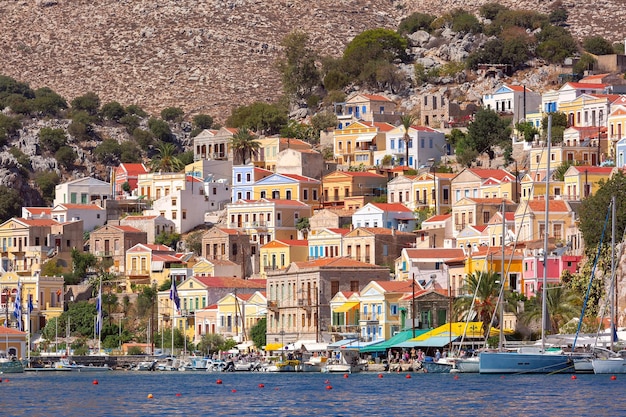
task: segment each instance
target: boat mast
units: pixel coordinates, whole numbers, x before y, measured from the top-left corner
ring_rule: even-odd
[[[616,299],[614,296],[617,282],[616,275],[615,241],[616,229],[616,198],[614,194],[611,199],[612,225],[611,256],[611,274],[612,280],[610,288],[611,310],[611,336],[610,349],[613,350],[614,346],[614,336],[616,333],[616,325],[615,321],[616,317]]]
[[[502,203],[502,237],[501,252],[502,250],[501,259],[501,287],[499,291],[499,297],[498,301],[499,307],[499,351],[503,352],[504,335],[503,331],[504,321],[503,295],[505,283],[505,254],[504,250],[505,246],[505,201],[503,198]]]
[[[548,249],[549,224],[548,220],[549,204],[550,167],[551,153],[551,134],[552,116],[548,114],[547,145],[547,165],[545,181],[546,186],[545,195],[545,208],[544,219],[545,223],[544,230],[543,278],[542,283],[542,329],[541,333],[542,343],[542,352],[545,351],[545,338],[546,328],[547,306],[547,271]]]

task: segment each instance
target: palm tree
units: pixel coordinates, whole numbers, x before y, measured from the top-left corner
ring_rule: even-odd
[[[572,319],[580,315],[580,300],[573,291],[565,287],[558,285],[548,285],[546,288],[546,307],[550,322],[550,331],[554,334],[558,334],[561,327]],[[542,292],[525,304],[525,310],[521,316],[522,322],[527,325],[533,321],[541,320],[542,314]]]
[[[408,114],[401,116],[400,121],[403,127],[405,132],[403,138],[405,145],[406,158],[405,159],[405,166],[409,167],[409,146],[410,138],[408,130],[413,124],[417,118],[413,115]]]
[[[465,281],[464,289],[468,296],[460,297],[455,300],[454,308],[457,316],[476,315],[478,320],[482,321],[485,338],[489,334],[492,318],[496,308],[500,289],[499,274],[492,272],[484,272],[480,271],[466,276]],[[470,310],[474,294],[476,296],[472,310]]]
[[[154,172],[177,172],[184,169],[184,165],[180,159],[175,155],[178,153],[175,144],[162,142],[157,147],[158,155],[153,158],[150,163],[151,170]]]
[[[247,159],[257,154],[261,143],[255,140],[256,137],[245,127],[240,127],[231,139],[231,144],[235,157],[235,165],[245,164]]]

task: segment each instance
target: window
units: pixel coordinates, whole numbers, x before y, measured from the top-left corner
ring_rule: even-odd
[[[483,223],[487,224],[489,221],[490,217],[490,213],[488,211],[484,211],[483,214]]]
[[[252,174],[248,173],[246,175],[246,181],[249,182],[251,181],[251,175]]]
[[[177,200],[175,199],[170,200],[172,201],[172,206],[176,206],[177,204]]]
[[[303,200],[306,201],[308,200],[308,189],[304,189],[303,192]]]
[[[212,187],[212,194],[215,195],[217,194],[217,187]]]
[[[318,199],[317,194],[317,190],[314,189],[312,193],[313,197],[312,199],[315,201]]]
[[[187,214],[185,209],[184,211],[183,209],[182,214],[182,219],[185,220],[187,216],[185,215]]]
[[[390,311],[392,316],[394,316],[398,315],[398,305],[396,304],[391,304],[390,307]]]
[[[177,219],[177,213],[178,212],[174,211],[172,213],[172,219],[175,220]]]
[[[236,243],[233,243],[232,246],[232,255],[235,256],[238,254],[238,248]]]
[[[260,194],[260,198],[266,198],[266,191],[261,191]]]
[[[236,181],[237,183],[241,183],[242,181],[242,177],[241,173],[238,173],[236,176]]]
[[[391,139],[390,143],[390,147],[391,149],[395,149],[395,139]]]
[[[334,297],[339,290],[339,281],[337,281],[333,280],[332,282],[331,280],[331,297]]]

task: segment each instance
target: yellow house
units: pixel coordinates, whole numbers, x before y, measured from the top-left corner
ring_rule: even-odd
[[[267,308],[267,300],[263,292],[259,291],[252,293],[242,294],[230,293],[220,299],[217,303],[217,332],[228,339],[232,339],[240,343],[250,338],[250,330],[258,321],[266,316]]]
[[[340,257],[344,256],[343,251],[343,237],[350,232],[350,229],[344,228],[322,228],[324,229],[311,230],[308,235],[308,260],[314,260],[320,258],[325,258]]]
[[[502,247],[495,247],[480,247],[472,251],[468,251],[468,255],[465,266],[465,274],[467,275],[482,272],[493,272],[501,275],[503,266],[502,261]],[[524,257],[522,251],[518,249],[514,251],[509,247],[504,247],[504,253],[505,289],[516,291],[521,291],[525,288],[523,280],[523,261]]]
[[[368,341],[380,341],[387,340],[402,329],[400,309],[399,301],[404,295],[413,291],[414,287],[411,281],[372,281],[364,287],[360,294],[360,316],[359,323],[361,332],[361,340]]]
[[[457,202],[464,198],[493,198],[506,199],[516,201],[520,191],[516,189],[516,179],[514,175],[505,170],[499,169],[489,169],[467,168],[458,174],[451,180],[452,196],[451,204],[454,206]]]
[[[260,274],[262,278],[266,278],[266,270],[285,269],[293,262],[298,262],[307,261],[308,244],[308,240],[288,240],[276,239],[260,247],[260,257],[261,261],[260,268]]]
[[[564,184],[565,198],[569,200],[582,200],[595,194],[600,188],[600,181],[606,183],[617,169],[613,167],[579,166],[570,166],[564,175]]]
[[[505,205],[505,211],[514,211],[517,206],[515,203],[509,200],[498,198],[463,198],[455,203],[452,210],[454,229],[454,236],[456,237],[460,231],[469,225],[486,225],[495,213],[502,210],[503,201]]]
[[[296,224],[299,219],[303,217],[309,218],[312,214],[311,206],[296,200],[277,200],[262,198],[256,201],[242,200],[227,205],[226,210],[227,214],[228,228],[243,231],[250,236],[250,241],[263,245],[275,239],[295,240],[298,235]]]
[[[520,200],[531,200],[537,198],[545,198],[545,192],[546,188],[545,180],[546,170],[538,170],[540,171],[535,171],[525,174],[521,181],[521,195]],[[563,195],[564,185],[564,181],[558,181],[551,177],[549,185],[550,187],[550,196],[557,198],[567,198],[567,196]]]
[[[563,134],[563,142],[559,144],[552,144],[550,154],[550,165],[551,169],[555,169],[565,162],[581,165],[597,165],[599,160],[607,155],[608,146],[606,143],[606,127],[599,127],[592,126],[588,127],[570,127],[566,129]],[[546,171],[548,158],[547,151],[547,146],[542,140],[537,144],[533,144],[529,154],[529,171],[532,172],[538,170]],[[600,133],[602,139],[599,149],[597,138]]]
[[[256,139],[254,140],[260,144],[257,154],[252,156],[252,160],[255,167],[262,168],[272,171],[276,170],[277,157],[279,153],[286,149],[309,150],[313,147],[308,143],[299,139],[291,138],[283,138],[276,136]]]
[[[450,213],[451,207],[451,192],[452,180],[457,174],[430,172],[424,172],[419,175],[412,181],[411,188],[411,200],[415,201],[414,205],[416,209],[421,209],[428,208],[433,209],[434,215]]]
[[[201,258],[192,266],[193,276],[207,277],[214,276],[223,276],[243,278],[242,276],[242,267],[235,262],[225,259],[212,259],[208,260],[205,258]]]
[[[339,291],[333,297],[330,301],[330,308],[332,312],[330,334],[360,333],[359,320],[360,303],[359,292]]]
[[[276,173],[261,179],[251,185],[253,192],[253,199],[265,199],[263,198],[278,200],[282,199],[287,200],[297,200],[313,207],[319,207],[319,194],[321,190],[321,184],[319,180],[295,174],[282,174]]]
[[[394,128],[392,124],[384,123],[357,121],[341,129],[335,129],[333,141],[334,145],[334,156],[338,163],[342,165],[353,166],[358,166],[362,164],[368,167],[374,165],[374,156],[376,152],[384,151],[386,146],[386,133]]]
[[[139,284],[150,285],[154,283],[159,286],[169,279],[171,270],[184,268],[188,260],[192,254],[178,254],[173,250],[167,246],[154,244],[138,244],[130,248],[126,253],[126,287],[127,291],[131,291],[132,287]]]
[[[621,96],[611,104],[611,112],[607,118],[608,134],[608,139],[612,146],[611,147],[610,156],[616,161],[616,143],[625,137],[626,133],[626,97]],[[624,165],[623,154],[621,160],[617,161],[616,166],[620,167]]]
[[[375,173],[367,172],[335,171],[324,176],[322,180],[323,186],[323,203],[324,207],[329,207],[334,206],[349,209],[357,209],[372,201],[376,198],[386,193],[387,177]]]
[[[545,224],[545,208],[546,200],[534,200],[522,201],[515,212],[515,228],[518,238],[518,242],[522,242],[539,240],[544,238]],[[548,217],[549,237],[555,238],[558,241],[568,241],[568,237],[567,233],[571,231],[575,221],[574,213],[567,201],[561,200],[549,200]]]

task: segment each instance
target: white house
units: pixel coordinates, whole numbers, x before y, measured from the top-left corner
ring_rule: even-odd
[[[354,228],[363,227],[379,227],[409,232],[413,231],[417,225],[413,211],[402,204],[398,203],[368,203],[353,214],[352,223]]]
[[[446,142],[444,133],[426,126],[411,126],[408,131],[410,139],[408,144],[409,150],[409,166],[416,169],[431,164],[430,159],[437,161],[447,152]],[[398,165],[406,165],[405,161],[406,157],[406,144],[404,138],[405,128],[401,125],[387,132],[386,139],[386,154],[392,156]]]
[[[91,177],[84,177],[60,184],[55,187],[55,198],[53,202],[53,206],[66,203],[75,204],[89,204],[97,200],[101,201],[112,198],[112,187],[110,183]]]
[[[51,212],[51,218],[61,223],[76,220],[83,220],[83,229],[85,232],[89,232],[105,224],[107,218],[105,209],[96,204],[70,204],[69,203],[56,205]]]
[[[541,95],[532,91],[524,86],[507,84],[502,84],[493,93],[483,95],[483,105],[484,107],[495,111],[500,114],[505,114],[512,115],[514,123],[526,118],[526,114],[538,112],[542,103]]]
[[[416,208],[416,203],[414,194],[412,191],[414,176],[408,175],[399,175],[387,183],[387,201],[390,203],[401,203],[413,210]]]

